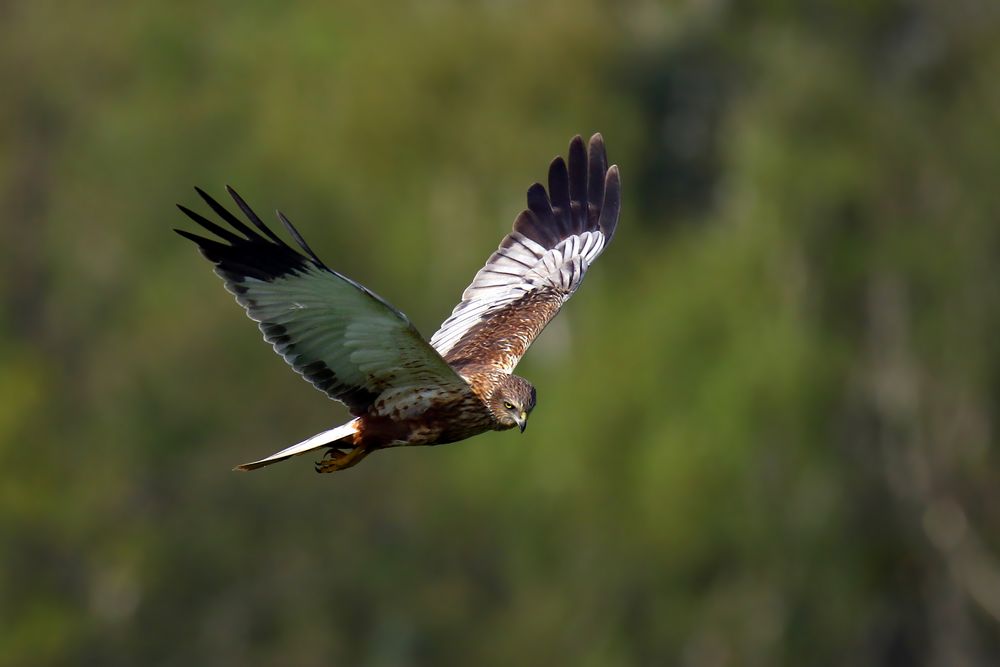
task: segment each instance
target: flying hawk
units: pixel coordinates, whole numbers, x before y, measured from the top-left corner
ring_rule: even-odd
[[[290,246],[269,229],[233,189],[226,189],[253,229],[197,187],[198,194],[230,230],[179,204],[180,210],[215,237],[210,239],[181,230],[174,231],[195,243],[278,354],[316,388],[347,406],[354,419],[260,460],[237,466],[237,470],[253,470],[315,449],[328,449],[315,470],[325,473],[350,468],[374,450],[396,446],[445,444],[492,430],[523,429],[537,401],[534,386],[511,372],[534,339],[578,288],[586,272],[613,237],[620,210],[620,180],[617,166],[608,167],[602,135],[594,134],[587,147],[579,135],[569,144],[568,163],[558,156],[549,164],[548,192],[537,182],[527,190],[527,208],[516,218],[512,229],[462,295],[462,300],[427,343],[404,314],[369,289],[325,265],[281,212],[276,214],[303,253]]]

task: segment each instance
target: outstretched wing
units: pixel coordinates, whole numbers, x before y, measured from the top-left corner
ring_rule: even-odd
[[[209,239],[181,230],[174,231],[196,243],[204,256],[216,265],[215,272],[224,279],[226,289],[234,294],[251,319],[257,321],[266,341],[302,376],[330,397],[345,403],[353,414],[360,415],[388,388],[414,387],[462,395],[472,390],[421,336],[405,316],[367,288],[326,267],[282,213],[278,217],[307,256],[300,254],[271,231],[233,189],[226,188],[255,230],[248,226],[200,189],[195,188],[212,210],[232,227],[232,231],[181,205],[179,209],[218,239]]]
[[[513,228],[464,292],[462,300],[430,340],[431,344],[454,367],[486,368],[511,372],[531,343],[579,286],[590,264],[599,256],[614,234],[620,210],[620,180],[617,166],[607,167],[604,143],[600,133],[590,139],[588,149],[579,135],[570,142],[568,168],[562,157],[555,158],[549,167],[549,193],[537,182],[527,192],[528,208],[516,218]]]

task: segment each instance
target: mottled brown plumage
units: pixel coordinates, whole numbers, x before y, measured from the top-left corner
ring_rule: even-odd
[[[350,468],[374,450],[398,446],[446,444],[490,430],[522,429],[537,400],[531,383],[511,373],[531,343],[577,288],[588,268],[614,235],[620,206],[620,184],[617,166],[607,167],[602,137],[594,134],[587,147],[579,136],[570,143],[568,164],[559,156],[550,164],[548,193],[538,182],[528,189],[528,208],[517,217],[512,230],[472,281],[451,315],[427,343],[403,314],[360,284],[330,269],[320,260],[284,215],[277,215],[304,255],[281,240],[232,189],[228,191],[252,228],[199,189],[199,195],[230,230],[181,205],[180,210],[217,238],[208,238],[177,230],[181,235],[194,241],[274,348],[299,374],[330,397],[346,404],[354,419],[263,459],[237,467],[247,471],[323,447],[328,452],[315,468],[322,473]]]
[[[562,296],[554,290],[529,292],[506,308],[502,309],[463,336],[444,356],[445,360],[455,368],[511,370],[534,339],[562,306]]]

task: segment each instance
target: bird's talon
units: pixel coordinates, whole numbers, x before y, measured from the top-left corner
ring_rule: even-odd
[[[361,461],[370,452],[362,447],[355,447],[355,448],[344,450],[337,448],[332,448],[324,455],[324,459],[316,463],[315,469],[319,473],[331,473],[351,467]]]

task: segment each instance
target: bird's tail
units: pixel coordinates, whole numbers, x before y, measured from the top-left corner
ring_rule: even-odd
[[[253,470],[329,445],[334,442],[353,435],[358,432],[358,419],[354,419],[349,422],[332,429],[317,434],[299,443],[277,452],[265,458],[252,462],[239,465],[233,469],[241,472]]]

